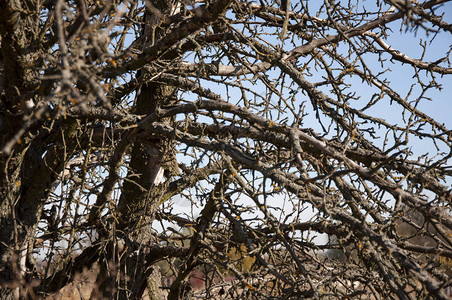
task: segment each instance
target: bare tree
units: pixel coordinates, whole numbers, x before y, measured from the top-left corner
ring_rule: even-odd
[[[0,295],[1,299],[44,298],[68,288],[80,289],[77,280],[91,268],[91,299],[161,299],[216,298],[297,299],[301,298],[448,299],[452,285],[450,278],[452,253],[451,176],[452,134],[441,111],[430,109],[428,102],[437,105],[450,83],[451,24],[446,20],[452,5],[446,0],[418,1],[321,1],[157,0],[153,1],[77,0],[1,0],[0,5],[0,140]]]

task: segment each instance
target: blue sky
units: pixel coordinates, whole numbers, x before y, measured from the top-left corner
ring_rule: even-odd
[[[452,39],[449,33],[441,32],[434,38],[433,34],[426,36],[421,28],[418,32],[403,29],[400,31],[401,20],[388,25],[393,31],[385,41],[391,46],[412,58],[419,59],[421,58],[423,48],[419,45],[420,41],[428,43],[424,57],[424,61],[434,61],[446,55],[452,45]],[[399,61],[391,62],[388,55],[383,55],[387,60],[382,67],[378,59],[378,54],[365,55],[366,64],[375,73],[387,70],[381,78],[387,78],[390,82],[390,87],[405,98],[410,89],[413,89],[407,101],[413,101],[418,98],[420,91],[416,78],[413,78],[414,72],[412,67],[407,64],[402,65]],[[452,125],[452,105],[451,101],[452,89],[452,75],[442,76],[436,75],[436,80],[442,87],[441,91],[431,89],[424,96],[432,100],[422,99],[416,107],[426,113],[437,121],[445,124],[449,129]],[[403,126],[402,110],[398,104],[390,105],[390,97],[385,97],[365,113],[387,120],[392,124]],[[363,83],[356,77],[346,77],[346,81],[351,83],[350,90],[355,92],[361,97],[358,101],[350,103],[351,107],[360,108],[364,106],[378,89],[370,87],[367,83]],[[413,158],[428,152],[430,156],[434,156],[438,151],[430,140],[421,140],[411,135],[408,147],[413,153]],[[221,85],[206,82],[205,86],[217,93],[222,94],[224,99],[228,99],[233,103],[240,104],[241,93],[229,89],[229,98]],[[319,133],[323,131],[311,110],[310,115],[306,117],[303,123],[303,127],[312,128]],[[293,207],[288,199],[283,200],[283,195],[268,201],[280,204],[287,211],[292,211]],[[452,23],[452,4],[446,4],[441,9],[445,14],[444,21]],[[264,98],[267,91],[260,83],[254,84],[249,82],[247,86],[254,91],[258,91]],[[298,103],[306,101],[307,111],[312,108],[307,97],[300,92],[296,96]],[[374,143],[380,147],[386,130],[376,128],[377,134],[381,137]],[[307,219],[313,216],[314,211],[306,204],[302,204],[308,208],[302,216]],[[272,68],[268,73],[271,79],[278,78],[280,71]],[[313,72],[313,76],[306,78],[312,82],[321,81],[321,77]],[[184,211],[189,204],[179,200],[174,201]],[[431,78],[425,75],[425,71],[420,71],[421,80],[427,83]],[[275,44],[282,43],[277,38],[271,36],[267,39]],[[374,5],[376,1],[365,1],[361,4]],[[292,46],[285,43],[285,49],[290,51]],[[301,57],[299,61],[308,60],[310,57]],[[440,145],[442,151],[448,150],[444,145]],[[241,199],[243,202],[253,204],[245,199]],[[330,95],[327,88],[323,91]],[[451,67],[443,63],[443,67]],[[278,101],[277,96],[272,101]],[[407,119],[410,113],[405,113]],[[312,5],[310,9],[316,9]],[[432,130],[426,127],[426,131]]]

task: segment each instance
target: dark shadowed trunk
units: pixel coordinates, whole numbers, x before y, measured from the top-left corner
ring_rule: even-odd
[[[153,288],[148,288],[148,295],[154,299],[160,299],[162,291],[158,288],[161,284],[156,267],[152,267],[153,257],[149,249],[156,241],[154,240],[151,226],[155,216],[156,209],[159,205],[163,190],[163,166],[167,168],[171,164],[166,163],[169,159],[173,159],[171,141],[152,134],[139,134],[130,149],[130,161],[127,175],[123,183],[121,194],[117,208],[118,219],[112,220],[117,235],[112,239],[119,239],[127,247],[127,254],[122,256],[121,261],[115,261],[114,257],[116,253],[112,243],[108,243],[110,251],[108,251],[98,277],[98,282],[101,290],[108,299],[117,292],[120,299],[139,299],[148,285]],[[163,84],[151,83],[142,85],[133,110],[140,115],[150,115],[163,106],[174,105],[176,89]],[[159,26],[165,16],[169,16],[172,10],[171,0],[147,2],[146,7],[144,33],[146,47],[152,46],[156,39],[161,37],[164,33]],[[129,279],[120,282],[118,287],[115,279],[119,271]],[[137,77],[138,81],[144,80],[149,74],[145,71],[139,71]],[[115,271],[115,269],[119,265],[124,269]],[[173,170],[167,170],[166,174],[171,173]]]
[[[33,123],[39,118],[42,111],[31,114],[35,102],[40,99],[38,95],[32,96],[37,86],[34,78],[37,74],[36,70],[29,67],[28,63],[42,53],[31,44],[28,44],[30,37],[27,27],[36,25],[37,20],[28,15],[19,14],[24,9],[20,1],[1,1],[0,6],[0,93],[1,97],[0,106],[0,229],[0,286],[8,288],[0,288],[0,299],[8,299],[24,293],[23,284],[35,276],[33,249],[37,226],[41,216],[44,204],[67,160],[72,156],[75,145],[74,136],[76,121],[69,118],[65,124],[55,124],[50,128],[40,128],[40,123]],[[23,135],[28,129],[31,134]]]

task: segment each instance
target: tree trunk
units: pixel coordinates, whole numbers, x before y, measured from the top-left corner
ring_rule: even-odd
[[[119,217],[117,225],[117,237],[125,242],[128,254],[123,256],[120,265],[126,269],[118,271],[124,274],[120,276],[128,279],[119,281],[119,288],[115,286],[118,282],[114,280],[116,273],[108,270],[114,256],[114,247],[110,247],[110,252],[106,261],[103,265],[97,281],[100,285],[100,290],[106,291],[103,295],[108,298],[117,293],[119,299],[140,299],[147,285],[148,296],[152,299],[161,299],[161,277],[156,275],[157,270],[152,267],[152,258],[149,262],[149,247],[154,243],[151,226],[155,215],[156,210],[160,203],[160,197],[162,190],[161,180],[163,173],[163,165],[166,160],[174,158],[170,155],[172,146],[169,140],[158,137],[141,137],[133,143],[130,155],[130,161],[127,175],[122,187],[122,191],[117,208]],[[144,115],[152,114],[161,106],[174,104],[175,94],[175,88],[155,83],[143,84],[135,105],[134,110],[137,114]],[[148,2],[145,19],[146,25],[143,32],[146,37],[146,44],[151,45],[163,34],[158,26],[165,15],[169,15],[172,9],[170,0]],[[145,80],[145,75],[141,70],[137,76],[139,80]]]
[[[58,176],[64,168],[65,159],[60,154],[64,152],[71,153],[74,146],[72,135],[75,131],[75,121],[71,120],[69,126],[62,130],[67,143],[63,144],[56,142],[48,149],[49,144],[45,136],[35,138],[31,144],[20,153],[14,156],[13,163],[3,162],[7,171],[2,180],[1,193],[2,199],[0,221],[0,255],[1,259],[0,276],[0,283],[8,285],[17,285],[22,287],[33,277],[34,265],[32,254],[37,226],[41,218],[42,210],[52,188],[52,184],[57,180]],[[9,298],[5,294],[10,294],[11,289],[1,289],[1,299]]]

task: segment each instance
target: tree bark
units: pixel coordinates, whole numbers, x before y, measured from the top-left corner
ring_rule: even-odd
[[[124,255],[120,265],[125,266],[124,273],[126,280],[119,282],[120,288],[113,286],[115,281],[112,277],[117,276],[112,272],[108,272],[108,265],[115,255],[114,251],[109,252],[108,258],[102,266],[97,280],[100,285],[100,290],[105,290],[104,297],[111,298],[112,294],[117,293],[119,299],[140,299],[146,287],[150,299],[161,299],[161,277],[156,275],[156,271],[151,265],[152,261],[149,261],[150,246],[154,243],[151,226],[154,219],[156,210],[159,205],[163,189],[159,179],[162,175],[164,161],[174,158],[169,149],[173,148],[170,140],[157,137],[143,137],[136,140],[131,147],[129,168],[128,173],[124,181],[121,194],[117,208],[118,212],[117,234],[119,238],[125,241],[129,254]],[[143,84],[133,110],[139,115],[148,115],[154,113],[159,107],[173,104],[175,97],[175,88],[155,83]],[[148,2],[145,17],[146,23],[143,33],[146,37],[146,45],[152,45],[163,33],[158,26],[165,15],[169,15],[173,8],[170,0]],[[137,74],[138,80],[144,80],[146,74],[141,71]]]
[[[33,277],[34,265],[32,254],[37,226],[41,216],[44,205],[52,189],[52,185],[58,178],[64,167],[65,158],[60,155],[64,152],[71,153],[74,146],[74,140],[72,136],[75,131],[75,120],[68,121],[69,125],[60,133],[68,143],[63,144],[56,142],[48,149],[49,142],[43,134],[42,139],[38,137],[20,154],[14,156],[15,164],[4,163],[8,172],[3,178],[4,183],[9,182],[9,189],[8,184],[2,185],[2,197],[0,221],[0,254],[2,267],[0,269],[0,283],[11,285],[18,284],[22,285]],[[8,289],[2,289],[2,299],[7,298],[5,294],[9,294]]]

